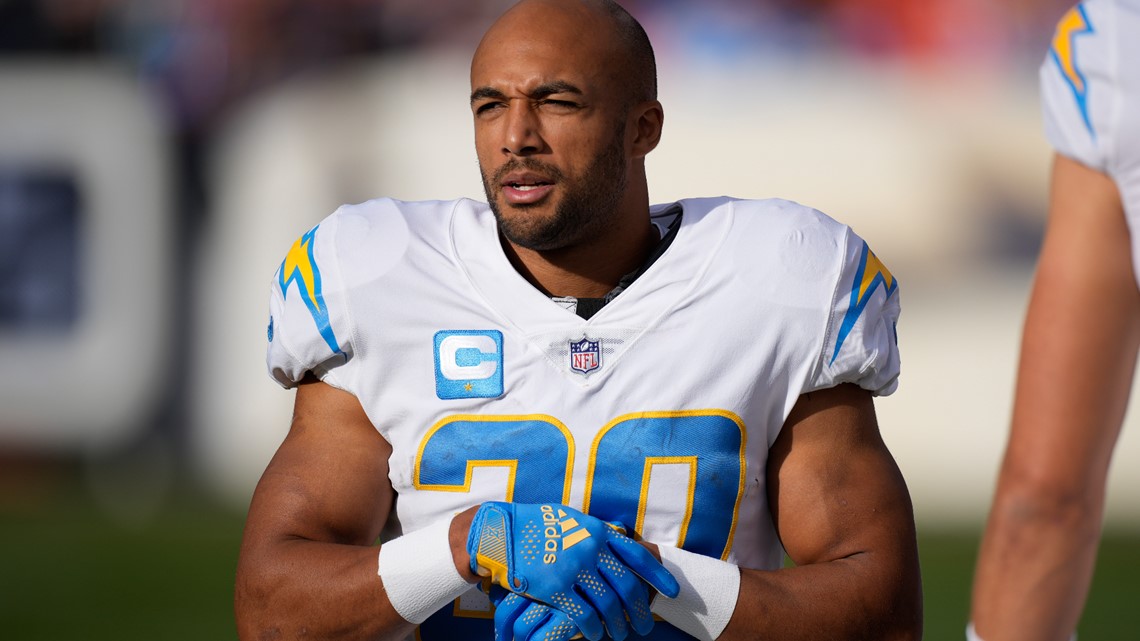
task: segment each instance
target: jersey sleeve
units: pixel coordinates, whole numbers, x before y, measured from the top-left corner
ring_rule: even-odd
[[[838,278],[831,301],[823,346],[807,391],[829,388],[844,383],[853,383],[878,395],[888,395],[895,391],[900,370],[900,359],[897,341],[897,326],[900,310],[898,282],[865,241],[847,228],[844,251]]]
[[[271,280],[270,311],[268,330],[267,366],[271,377],[287,389],[297,385],[308,372],[336,387],[345,389],[345,382],[338,379],[338,369],[349,361],[353,354],[352,333],[348,315],[344,281],[337,258],[337,236],[338,220],[335,214],[299,237],[287,253]]]
[[[1113,3],[1091,0],[1075,5],[1058,22],[1048,51],[1039,71],[1045,132],[1050,143],[1057,152],[1096,170],[1107,173],[1112,156],[1118,117],[1117,95],[1114,78],[1119,64],[1114,49],[1116,41]]]
[[[1111,177],[1119,189],[1132,237],[1134,270],[1140,279],[1140,117],[1140,41],[1140,0],[1085,0],[1068,11],[1059,21],[1040,73],[1046,135],[1057,152]]]

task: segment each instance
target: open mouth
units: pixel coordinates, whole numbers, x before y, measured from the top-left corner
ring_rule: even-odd
[[[505,185],[513,189],[526,192],[527,191],[539,189],[552,183],[523,183],[513,182]]]
[[[501,183],[503,196],[508,205],[533,205],[545,199],[554,189],[554,183],[545,177],[532,175],[518,175],[514,176],[507,176]]]

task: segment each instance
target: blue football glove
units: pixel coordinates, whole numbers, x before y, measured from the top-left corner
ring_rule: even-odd
[[[482,576],[489,576],[502,587],[564,612],[588,640],[597,641],[603,634],[603,621],[614,639],[620,641],[627,635],[626,614],[634,630],[643,635],[652,630],[653,618],[649,611],[647,583],[671,599],[679,593],[679,586],[670,573],[643,547],[606,522],[563,505],[486,502],[475,513],[466,547],[471,559],[471,570]]]
[[[577,627],[565,613],[515,593],[503,591],[505,597],[497,601],[494,615],[495,641],[567,641],[582,636]]]

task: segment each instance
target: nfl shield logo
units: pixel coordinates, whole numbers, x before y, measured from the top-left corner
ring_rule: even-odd
[[[572,370],[582,374],[586,374],[599,368],[601,355],[600,350],[600,341],[592,341],[585,337],[578,342],[570,342],[570,366]]]

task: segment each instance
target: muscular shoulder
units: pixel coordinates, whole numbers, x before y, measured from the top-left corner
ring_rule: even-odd
[[[843,249],[849,239],[847,227],[818,210],[789,200],[779,199],[750,200],[723,197],[682,201],[686,218],[693,218],[694,227],[715,227],[714,221],[727,219],[724,242],[717,250],[724,255],[716,261],[746,269],[762,270],[766,281],[775,275],[803,281],[822,282],[834,276],[841,267]]]
[[[801,256],[805,254],[804,249],[813,249],[816,244],[827,247],[818,247],[826,252],[842,243],[847,227],[819,210],[790,200],[772,198],[760,200],[739,200],[734,204],[739,217],[739,228],[749,241],[772,244],[784,251],[790,251]]]
[[[731,220],[714,261],[712,282],[736,282],[746,289],[733,292],[762,306],[767,314],[781,310],[796,322],[819,323],[815,341],[816,365],[805,392],[851,382],[880,395],[894,391],[899,370],[896,329],[899,312],[898,281],[865,241],[849,227],[812,208],[788,200],[739,200],[723,198],[683,201],[686,215],[694,214],[693,226],[715,228],[717,219]]]
[[[315,228],[327,228],[329,240],[339,262],[346,267],[363,263],[371,271],[383,270],[399,260],[413,243],[437,244],[446,242],[449,221],[457,208],[478,206],[472,201],[459,200],[447,201],[403,201],[387,198],[380,198],[357,204],[342,206]]]
[[[332,372],[353,359],[355,329],[349,304],[355,290],[378,280],[405,261],[408,252],[427,246],[444,246],[448,241],[449,221],[457,208],[478,206],[471,201],[406,202],[389,199],[377,199],[360,204],[343,206],[299,237],[287,251],[271,281],[268,363],[271,375],[285,387],[295,386],[309,371],[337,387],[346,387]]]

